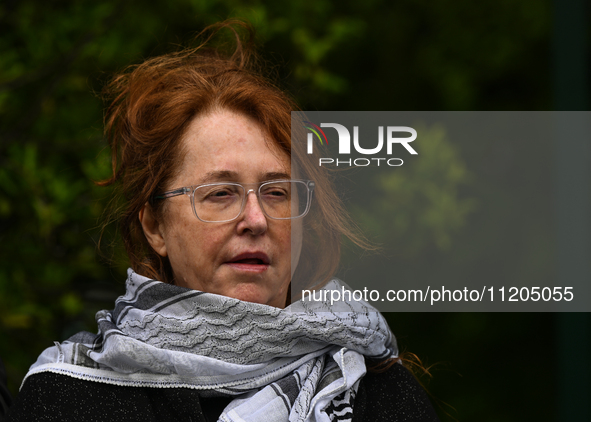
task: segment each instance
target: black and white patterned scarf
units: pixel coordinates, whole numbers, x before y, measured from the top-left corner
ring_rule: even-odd
[[[86,380],[124,386],[169,388],[186,387],[201,390],[204,396],[223,395],[235,397],[219,418],[223,421],[351,421],[353,402],[360,380],[366,372],[364,356],[383,359],[397,356],[396,342],[383,316],[365,302],[340,302],[332,304],[298,301],[283,309],[248,302],[171,285],[146,278],[129,270],[126,294],[117,299],[114,310],[97,312],[98,334],[82,332],[44,351],[27,375],[50,371]],[[342,289],[341,281],[334,279],[324,289]]]

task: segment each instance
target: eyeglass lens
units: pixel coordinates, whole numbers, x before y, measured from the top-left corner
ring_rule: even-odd
[[[217,222],[232,220],[238,217],[241,212],[247,191],[243,186],[235,184],[217,184],[213,185],[201,186],[195,189],[193,195],[193,202],[195,213],[202,221]],[[259,187],[259,203],[267,216],[276,219],[287,219],[300,217],[305,213],[308,206],[309,196],[307,183],[300,181],[287,181],[285,182],[265,183]]]

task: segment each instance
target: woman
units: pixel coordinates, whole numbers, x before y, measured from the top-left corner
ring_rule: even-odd
[[[117,300],[114,310],[97,313],[98,334],[81,333],[44,351],[27,375],[8,420],[45,420],[324,421],[437,420],[421,387],[397,361],[396,342],[381,314],[363,302],[326,304],[291,300],[294,283],[308,288],[341,289],[339,280],[329,280],[338,263],[340,238],[343,233],[357,243],[363,242],[351,229],[325,174],[305,161],[295,144],[292,149],[290,111],[296,108],[290,100],[249,65],[250,42],[243,45],[237,35],[237,48],[230,56],[204,46],[152,59],[115,78],[108,89],[112,97],[105,124],[113,153],[113,176],[102,185],[118,184],[126,205],[118,219],[130,262],[126,294]],[[367,373],[368,363],[384,370]],[[224,24],[236,33],[238,23]]]

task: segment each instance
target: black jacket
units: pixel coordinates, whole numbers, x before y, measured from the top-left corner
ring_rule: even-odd
[[[188,388],[165,388],[125,387],[81,380],[69,376],[45,372],[29,377],[9,411],[6,421],[86,421],[113,421],[164,422],[168,421],[183,422],[215,422],[231,398],[210,398],[200,397],[198,391]],[[437,417],[424,391],[409,371],[400,365],[396,364],[384,373],[368,373],[361,381],[354,404],[353,422],[438,421]]]

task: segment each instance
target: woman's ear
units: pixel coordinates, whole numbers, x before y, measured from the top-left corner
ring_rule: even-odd
[[[162,231],[162,226],[156,219],[150,205],[146,203],[139,213],[139,219],[146,237],[153,249],[161,256],[167,256],[167,251],[164,238]]]

